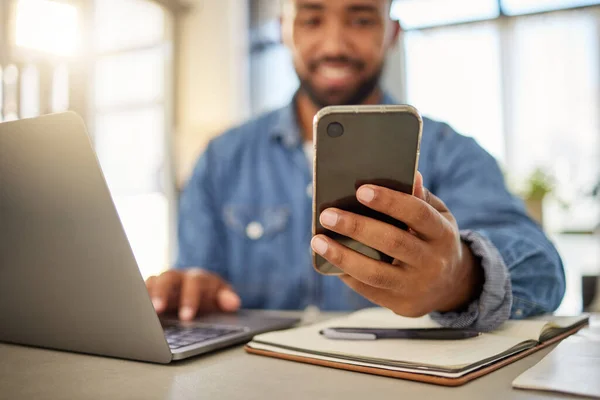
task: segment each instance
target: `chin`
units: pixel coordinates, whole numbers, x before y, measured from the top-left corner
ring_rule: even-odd
[[[351,99],[354,97],[352,93],[332,93],[330,90],[329,92],[317,94],[322,101],[321,102],[324,106],[345,105],[350,105]]]
[[[309,97],[314,104],[320,107],[340,105],[354,105],[358,104],[364,99],[363,92],[370,92],[370,90],[361,90],[361,85],[354,84],[342,86],[329,86],[321,85],[317,87],[313,82],[301,79],[301,88]]]

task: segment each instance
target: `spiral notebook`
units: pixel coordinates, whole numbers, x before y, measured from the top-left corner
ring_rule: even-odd
[[[575,332],[587,323],[587,316],[571,317],[552,317],[506,322],[500,329],[474,338],[450,341],[402,339],[388,339],[369,341],[334,340],[326,338],[319,333],[323,329],[333,327],[390,328],[434,328],[440,326],[428,317],[414,319],[401,317],[385,309],[376,308],[359,311],[348,316],[308,326],[258,335],[245,347],[249,353],[374,374],[452,386],[460,385],[534,352]]]

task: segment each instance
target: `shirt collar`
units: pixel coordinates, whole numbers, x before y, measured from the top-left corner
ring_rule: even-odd
[[[297,120],[296,107],[296,97],[295,94],[290,103],[276,112],[275,122],[271,127],[269,132],[271,137],[281,141],[286,147],[291,148],[299,146],[301,142],[301,137],[300,128]],[[381,103],[383,105],[392,105],[397,103],[393,97],[384,91]]]
[[[290,103],[276,112],[275,122],[270,129],[270,136],[275,139],[280,140],[283,145],[289,148],[296,147],[300,144],[301,138],[300,130],[296,113],[296,96],[295,94]]]

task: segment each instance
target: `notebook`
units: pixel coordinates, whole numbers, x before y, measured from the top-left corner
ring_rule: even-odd
[[[258,335],[245,348],[250,353],[363,372],[453,386],[459,385],[511,362],[575,332],[587,323],[587,316],[538,318],[518,321],[508,321],[498,330],[470,339],[447,341],[392,339],[368,341],[356,341],[334,340],[323,337],[319,332],[326,328],[337,327],[390,328],[432,328],[440,326],[428,316],[416,319],[401,317],[386,309],[372,307],[343,317],[308,326]]]
[[[600,352],[600,341],[594,341],[578,335],[569,338],[562,342],[537,364],[522,374],[512,382],[514,388],[557,392],[597,398],[600,398]]]

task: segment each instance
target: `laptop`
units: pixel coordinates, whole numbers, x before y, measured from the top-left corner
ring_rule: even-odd
[[[73,111],[0,124],[0,341],[10,343],[163,364],[248,341],[256,334],[295,326],[299,319],[275,317],[273,313],[249,310],[229,315],[217,314],[199,318],[191,323],[181,323],[176,319],[159,319],[152,304],[87,133],[83,120]]]

